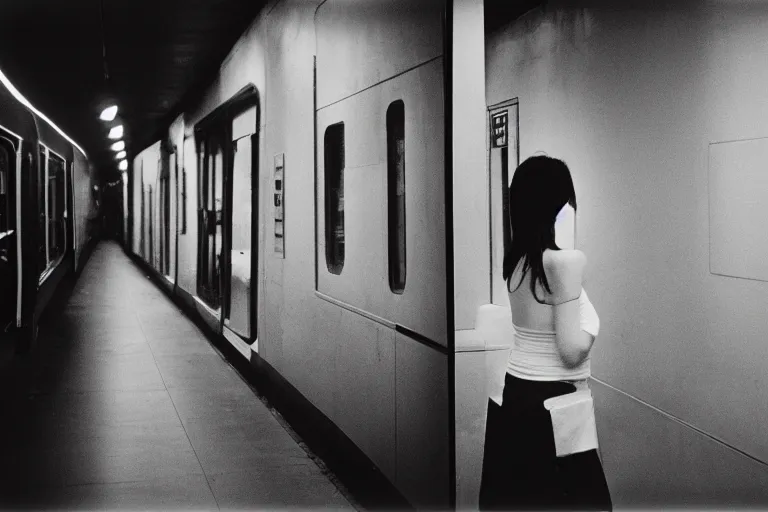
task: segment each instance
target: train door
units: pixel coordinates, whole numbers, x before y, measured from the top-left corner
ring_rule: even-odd
[[[491,253],[491,295],[493,304],[508,306],[509,302],[503,275],[503,261],[505,249],[511,242],[511,228],[509,220],[508,191],[514,171],[519,164],[518,115],[518,101],[514,99],[489,107],[490,148],[489,153],[489,173]]]
[[[251,279],[257,252],[252,250],[254,226],[258,226],[258,222],[254,222],[254,212],[258,212],[258,195],[255,190],[253,176],[258,174],[257,158],[258,142],[256,133],[257,123],[257,108],[253,106],[235,117],[232,122],[231,137],[232,164],[226,174],[226,199],[225,266],[222,285],[224,293],[223,310],[225,335],[235,334],[250,341],[254,336],[253,322],[255,293],[251,286],[256,282]],[[239,347],[241,342],[234,341]]]
[[[211,136],[202,143],[199,151],[203,159],[200,175],[200,192],[198,216],[199,229],[198,248],[198,296],[212,309],[218,311],[221,305],[221,284],[220,280],[222,256],[224,189],[224,150],[221,137]]]
[[[168,165],[165,194],[166,200],[165,214],[167,219],[166,230],[167,249],[166,258],[166,275],[175,282],[177,245],[178,233],[178,181],[177,158],[177,151],[175,145],[171,150],[168,159]]]
[[[0,135],[0,335],[8,330],[13,324],[17,314],[18,285],[17,278],[17,255],[16,210],[16,178],[15,174],[17,158],[14,142]]]
[[[158,163],[159,173],[159,231],[159,271],[164,275],[170,275],[170,187],[170,171],[169,166],[164,166],[162,157]]]

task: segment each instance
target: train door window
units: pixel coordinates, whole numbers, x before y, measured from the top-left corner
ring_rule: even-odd
[[[180,224],[181,224],[180,228],[181,234],[187,234],[187,176],[186,167],[182,167],[181,172],[180,197],[181,202],[180,209],[181,220]]]
[[[47,219],[46,210],[47,206],[46,201],[46,180],[48,161],[48,151],[43,147],[40,148],[37,182],[38,226],[38,266],[40,273],[44,272],[47,267],[48,258],[47,251]]]
[[[387,140],[388,226],[389,283],[392,293],[403,294],[406,278],[406,226],[405,159],[404,103],[401,99],[390,104],[386,117]]]
[[[176,260],[177,258],[176,251],[178,234],[179,216],[178,207],[179,203],[178,194],[179,181],[177,160],[178,154],[175,145],[170,153],[169,166],[169,175],[167,191],[167,203],[166,215],[168,219],[168,224],[166,228],[166,235],[169,242],[169,249],[167,253],[166,274],[170,277],[175,275]],[[173,187],[171,187],[171,175],[173,179]]]
[[[327,127],[324,137],[324,169],[325,199],[325,240],[326,262],[329,272],[339,275],[342,271],[345,259],[344,203],[345,136],[344,129],[344,123],[338,123]]]
[[[170,168],[167,168],[164,179],[163,190],[163,198],[164,234],[163,232],[165,246],[163,267],[166,275],[170,275],[170,247],[171,243],[170,228],[171,221],[170,208],[171,204],[170,185]]]
[[[144,236],[145,242],[145,260],[151,264],[152,260],[152,254],[150,250],[151,246],[151,235],[152,231],[151,228],[152,210],[150,188],[148,185],[144,187],[145,201],[145,232]]]
[[[159,269],[162,274],[169,275],[170,271],[169,265],[170,255],[170,193],[169,166],[164,166],[162,157],[157,164],[160,171],[159,178],[159,196],[158,200],[159,204],[158,212],[159,222]]]
[[[253,176],[258,174],[254,169],[255,161],[253,157],[257,138],[253,133],[256,127],[256,107],[253,107],[233,120],[233,127],[241,128],[245,124],[245,129],[233,130],[233,138],[240,137],[233,141],[232,178],[227,180],[227,195],[230,199],[229,216],[229,263],[225,278],[227,296],[225,312],[225,323],[232,331],[249,340],[253,333],[254,289],[255,281],[251,279],[254,257],[252,250],[253,212],[259,210],[255,199],[259,196],[253,193],[254,182]]]
[[[152,187],[150,184],[148,187],[148,204],[149,208],[148,223],[148,241],[149,245],[148,249],[149,261],[152,266],[155,266],[154,244],[153,233],[154,235],[153,223],[154,225],[154,213],[153,192]]]
[[[511,227],[509,219],[508,189],[515,170],[519,163],[518,122],[518,106],[517,99],[489,108],[490,152],[490,188],[491,250],[492,274],[491,291],[492,303],[500,305],[509,305],[506,283],[503,278],[503,260],[506,248],[511,244]]]

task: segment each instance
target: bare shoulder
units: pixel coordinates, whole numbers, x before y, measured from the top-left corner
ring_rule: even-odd
[[[571,297],[578,293],[581,288],[584,275],[584,269],[586,262],[586,257],[583,252],[576,250],[546,250],[542,256],[542,261],[545,273],[553,288],[553,292],[557,300]]]
[[[542,258],[542,262],[545,268],[548,269],[563,271],[582,271],[586,265],[587,261],[586,255],[582,251],[574,249],[566,250],[548,250],[543,253]]]

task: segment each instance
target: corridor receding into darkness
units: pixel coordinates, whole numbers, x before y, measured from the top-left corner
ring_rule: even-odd
[[[355,510],[342,493],[191,321],[128,259],[116,242],[100,242],[73,287],[66,288],[41,321],[38,348],[3,365],[0,375],[3,449],[0,453],[0,509],[27,507],[35,509],[230,509],[323,508]]]

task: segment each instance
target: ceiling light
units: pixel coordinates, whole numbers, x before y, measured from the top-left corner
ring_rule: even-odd
[[[100,119],[106,121],[111,121],[115,119],[119,107],[113,105],[104,109],[100,115]]]
[[[118,139],[122,138],[123,134],[123,125],[119,125],[114,127],[109,131],[108,138],[113,139]]]
[[[124,159],[126,156],[126,152],[124,151],[119,151],[121,152],[117,153],[116,158],[118,160]]]
[[[111,145],[111,149],[115,151],[121,151],[125,149],[125,144],[123,141],[119,141]]]
[[[124,171],[126,171],[128,167],[128,164],[126,160],[121,160],[118,166],[119,170]]]

